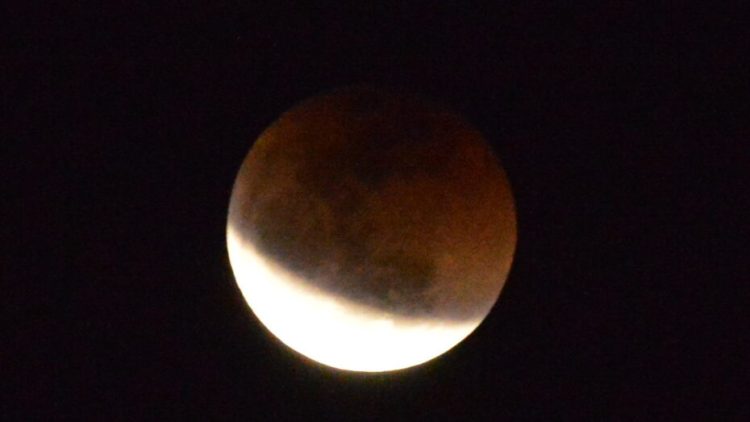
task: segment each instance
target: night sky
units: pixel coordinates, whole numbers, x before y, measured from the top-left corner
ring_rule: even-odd
[[[749,163],[747,104],[739,99],[749,89],[739,10],[709,4],[671,9],[623,2],[561,7],[529,1],[505,3],[492,9],[470,8],[462,3],[403,7],[257,7],[241,2],[218,6],[9,7],[1,61],[4,135],[0,146],[3,180],[0,323],[0,419],[51,418],[140,419],[169,417],[256,420],[432,420],[669,419],[677,416],[747,418],[747,374],[739,367],[747,296],[726,288],[740,254],[737,163]],[[451,105],[485,135],[504,165],[516,195],[519,238],[515,261],[499,302],[476,332],[446,355],[418,367],[394,373],[364,375],[333,370],[295,354],[267,332],[248,309],[232,277],[225,246],[227,208],[234,178],[255,137],[283,112],[303,99],[341,86],[364,83],[404,90]]]

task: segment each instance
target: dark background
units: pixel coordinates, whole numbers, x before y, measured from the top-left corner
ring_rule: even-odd
[[[740,101],[749,87],[740,8],[685,4],[672,8],[623,2],[560,7],[537,1],[507,2],[492,9],[474,8],[459,2],[395,7],[255,7],[246,2],[223,5],[6,7],[2,67],[3,113],[9,133],[2,141],[3,200],[0,377],[0,416],[115,419],[179,418],[350,420],[651,419],[748,417],[745,355],[741,350],[747,295],[728,288],[727,280],[738,271],[741,236],[738,163],[748,162],[746,104]],[[224,234],[229,196],[235,173],[256,136],[283,111],[306,97],[357,82],[413,91],[451,105],[479,128],[493,144],[513,183],[519,216],[519,243],[512,273],[496,307],[473,335],[443,357],[418,367],[391,374],[365,375],[334,371],[298,356],[268,334],[247,308],[229,270]]]

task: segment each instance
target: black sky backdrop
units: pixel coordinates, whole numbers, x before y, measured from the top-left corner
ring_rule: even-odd
[[[725,280],[737,274],[740,242],[737,163],[748,163],[746,105],[741,100],[748,87],[739,8],[687,4],[672,8],[623,2],[572,5],[528,1],[501,3],[492,8],[473,8],[458,2],[394,7],[364,5],[347,7],[257,6],[245,1],[222,5],[76,6],[7,7],[2,68],[3,112],[9,131],[0,148],[5,183],[1,305],[0,416],[7,419],[50,418],[141,419],[166,417],[259,420],[432,420],[669,419],[676,416],[741,418],[748,415],[741,348],[747,296],[725,288]],[[362,375],[332,370],[295,354],[266,332],[246,306],[234,282],[225,249],[226,212],[234,176],[253,141],[268,124],[298,101],[343,85],[366,83],[404,90],[449,104],[484,133],[503,163],[515,191],[519,221],[519,244],[509,280],[494,310],[472,336],[444,356],[421,366],[392,374]]]

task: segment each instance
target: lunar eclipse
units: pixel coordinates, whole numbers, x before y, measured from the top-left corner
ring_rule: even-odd
[[[227,246],[234,275],[245,300],[263,325],[287,346],[317,362],[340,369],[369,372],[390,371],[421,364],[451,349],[480,325],[497,300],[510,270],[516,242],[516,216],[511,188],[503,168],[482,134],[454,111],[415,96],[362,87],[342,89],[304,101],[285,113],[261,134],[240,167],[231,195],[227,226]]]

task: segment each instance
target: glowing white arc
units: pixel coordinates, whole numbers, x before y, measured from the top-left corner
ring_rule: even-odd
[[[379,312],[315,290],[297,276],[265,259],[233,229],[230,221],[227,230],[227,241],[230,260],[237,283],[251,309],[268,330],[289,347],[320,363],[340,369],[370,372],[390,371],[418,365],[444,353],[460,342],[480,324],[481,320],[460,323],[439,321],[414,320],[386,312]]]

